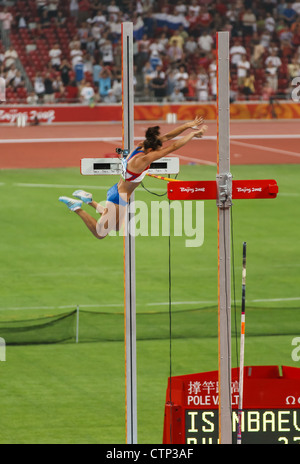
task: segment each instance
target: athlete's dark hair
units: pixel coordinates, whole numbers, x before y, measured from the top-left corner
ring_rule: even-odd
[[[145,140],[143,144],[144,148],[147,149],[152,148],[152,150],[155,150],[163,145],[160,139],[158,138],[160,134],[160,128],[159,126],[155,126],[153,127],[149,127],[146,132],[145,136]]]

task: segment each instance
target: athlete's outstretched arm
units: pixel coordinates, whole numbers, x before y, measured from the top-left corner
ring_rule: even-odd
[[[159,150],[149,152],[143,159],[145,161],[146,165],[146,166],[152,163],[152,162],[162,158],[165,156],[182,147],[187,143],[193,138],[195,137],[197,138],[201,138],[206,131],[208,126],[204,126],[200,129],[194,130],[185,136],[184,136],[178,140],[177,140],[167,147],[163,148]]]
[[[161,140],[162,144],[163,143],[174,138],[178,136],[186,130],[190,128],[196,128],[201,124],[203,123],[203,119],[200,115],[199,117],[197,117],[192,121],[191,121],[179,126],[173,130],[164,135],[158,138]]]

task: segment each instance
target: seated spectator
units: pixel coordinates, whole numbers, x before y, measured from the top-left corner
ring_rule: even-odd
[[[55,19],[55,23],[56,27],[61,28],[65,26],[66,24],[67,19],[64,15],[62,11],[58,11],[57,16]]]
[[[28,105],[34,105],[38,104],[39,100],[39,98],[35,93],[34,91],[30,91],[26,99]]]
[[[264,21],[264,25],[265,29],[271,33],[271,34],[275,31],[276,23],[274,17],[270,14],[272,13],[267,13]]]
[[[197,75],[195,71],[191,71],[187,82],[187,86],[188,90],[186,94],[185,93],[185,98],[189,101],[195,101],[197,98],[197,82],[198,80]]]
[[[250,61],[251,65],[255,68],[261,68],[263,64],[263,58],[265,51],[265,47],[261,44],[257,36],[253,39],[252,44],[252,49]]]
[[[27,21],[25,15],[21,13],[18,17],[19,18],[15,18],[17,19],[18,29],[26,29],[27,27]]]
[[[213,98],[214,99],[216,99],[217,89],[217,69],[216,60],[214,59],[210,64],[208,70],[209,75],[210,91]]]
[[[270,101],[271,99],[274,95],[274,91],[267,81],[263,86],[262,90],[261,95],[262,100],[265,100]]]
[[[87,52],[84,56],[83,60],[84,72],[85,73],[93,74],[93,60],[92,56],[88,53]]]
[[[174,91],[171,94],[168,98],[170,102],[175,103],[183,102],[187,100],[186,99],[184,95],[180,90],[179,88],[175,87]]]
[[[287,25],[289,26],[295,21],[297,16],[297,12],[292,8],[292,3],[288,2],[285,9],[283,10],[282,15],[283,18]]]
[[[58,8],[59,0],[49,0],[47,5],[48,15],[49,20],[56,19],[58,16]]]
[[[78,19],[80,23],[87,20],[89,18],[90,14],[90,1],[88,0],[79,0],[78,6],[79,5]]]
[[[181,36],[182,37],[184,42],[183,41],[183,46],[184,48],[184,44],[187,39],[188,39],[189,35],[188,31],[183,27],[185,26],[181,25],[178,28],[178,32],[179,36]]]
[[[40,24],[42,29],[46,29],[50,28],[51,24],[51,23],[48,17],[48,13],[47,10],[44,10],[42,13],[40,20]]]
[[[113,46],[111,41],[109,40],[105,40],[104,44],[101,47],[101,51],[103,63],[104,66],[108,66],[112,65],[114,61],[113,50]]]
[[[14,20],[14,19],[11,13],[8,8],[9,7],[4,7],[3,11],[1,12],[0,13],[0,21],[2,21],[2,26],[3,30],[9,33]]]
[[[145,65],[142,70],[143,76],[145,90],[149,88],[149,84],[153,77],[153,73],[154,71],[150,61],[147,61]]]
[[[34,90],[36,95],[38,96],[39,102],[43,102],[44,92],[45,94],[45,88],[44,81],[43,77],[40,72],[37,72],[34,79]]]
[[[292,56],[294,51],[293,45],[292,47],[291,41],[286,39],[287,40],[281,40],[280,52],[283,59],[284,58],[289,58],[289,60]]]
[[[16,89],[25,86],[25,81],[20,70],[17,70],[16,74],[12,82],[12,87]]]
[[[70,56],[72,64],[73,69],[74,69],[76,64],[80,62],[82,62],[83,56],[83,52],[80,47],[80,46],[81,45],[76,43],[73,47],[70,52]]]
[[[68,103],[76,103],[78,100],[78,89],[77,84],[75,80],[71,80],[73,81],[70,81],[66,88],[66,99]]]
[[[168,48],[167,53],[167,55],[170,61],[170,64],[177,64],[181,62],[183,58],[183,50],[175,44],[177,43],[172,41]]]
[[[298,47],[300,44],[300,16],[299,16],[296,21],[292,24],[291,29],[292,36],[291,41],[293,47]],[[300,5],[300,2],[299,3]]]
[[[100,27],[101,31],[102,31],[104,27],[107,22],[107,19],[101,8],[99,8],[98,6],[97,11],[93,18],[88,20],[89,23],[95,24],[95,23]]]
[[[169,40],[169,45],[173,44],[175,43],[178,48],[183,49],[184,43],[184,38],[180,35],[178,30],[175,30]]]
[[[12,86],[14,80],[17,74],[17,70],[18,71],[15,65],[16,64],[12,64],[6,74],[6,79],[5,77],[6,85],[7,89],[8,87]]]
[[[272,38],[272,34],[268,31],[266,30],[261,34],[260,39],[260,43],[266,50],[268,49]]]
[[[76,82],[79,83],[84,79],[84,65],[82,61],[78,61],[75,65],[74,67],[75,77]]]
[[[291,61],[292,62],[287,65],[288,71],[288,75],[291,80],[296,77],[300,77],[300,63],[298,62],[296,57],[293,57]]]
[[[58,43],[57,43],[53,45],[49,52],[49,56],[51,60],[52,67],[57,70],[59,70],[61,63],[61,58],[62,52]]]
[[[189,23],[190,24],[189,29],[190,34],[194,36],[195,38],[198,34],[198,32],[201,28],[199,14],[194,10],[190,10],[190,11],[186,18]],[[200,5],[199,8],[200,10]]]
[[[110,0],[109,4],[106,9],[108,14],[113,16],[114,20],[117,20],[120,12],[120,9],[116,2],[116,0]]]
[[[4,64],[5,70],[9,70],[12,64],[15,64],[17,59],[18,59],[18,54],[13,45],[10,45],[8,49],[5,51],[4,56]]]
[[[103,69],[102,62],[98,61],[100,60],[95,60],[93,66],[93,83],[99,85],[99,81],[101,70]]]
[[[278,69],[282,64],[282,62],[279,56],[277,55],[275,50],[273,50],[270,55],[266,58],[265,63],[267,66],[270,63],[275,67]]]
[[[249,71],[247,71],[247,74],[243,82],[242,91],[242,93],[246,96],[246,100],[249,100],[249,96],[254,95],[255,91],[255,78],[254,74]]]
[[[53,84],[53,80],[50,73],[46,73],[44,80],[44,89],[45,87],[44,94],[44,103],[48,104],[49,103],[54,103],[55,99]]]
[[[152,80],[151,80],[149,84],[150,90],[152,90],[154,95],[154,97],[156,100],[161,102],[166,97],[167,93],[167,87],[166,78],[165,74],[160,66],[159,65],[155,71],[154,71]]]
[[[113,81],[113,84],[111,90],[111,96],[114,98],[115,102],[121,102],[122,100],[122,77],[121,73],[118,73],[116,77]]]
[[[184,45],[184,50],[187,56],[188,59],[189,57],[189,56],[194,54],[196,51],[198,47],[198,45],[195,37],[191,35],[192,36],[189,36]]]
[[[151,43],[147,35],[145,33],[140,41],[139,39],[137,42],[138,53],[137,51],[136,61],[138,69],[141,70],[145,64],[148,60],[150,55],[150,43]]]
[[[3,48],[1,47],[1,43],[0,46],[0,66],[2,66],[4,62],[5,58],[5,56]]]
[[[112,74],[108,66],[104,66],[100,74],[99,83],[99,92],[101,100],[102,101],[106,101],[106,97],[108,97],[112,86]]]
[[[247,9],[242,15],[241,18],[242,24],[243,34],[247,36],[248,35],[252,35],[256,30],[256,17],[252,10],[251,9]]]
[[[283,12],[286,7],[286,0],[280,0],[277,2],[277,6],[275,8],[275,12],[277,16],[277,19],[282,19],[283,15]],[[269,13],[271,13],[270,11]]]
[[[102,34],[103,27],[100,22],[94,22],[93,20],[92,26],[90,32],[92,37],[95,41],[99,41],[101,37],[101,32]]]
[[[237,71],[238,85],[240,88],[243,87],[244,83],[244,80],[248,73],[250,69],[250,63],[247,59],[247,56],[243,54],[241,59],[237,64]]]
[[[246,55],[246,51],[245,47],[241,44],[241,42],[239,38],[235,38],[233,46],[229,49],[231,63],[232,65],[237,66],[237,63],[242,60],[241,59],[242,55]]]
[[[121,13],[118,13],[117,20],[113,14],[109,15],[109,19],[108,26],[110,30],[109,37],[113,44],[117,43],[117,41],[121,38],[122,22],[122,17]]]
[[[198,79],[196,87],[197,89],[197,99],[198,101],[207,102],[209,99],[209,79],[207,73],[203,69],[204,72],[198,75]]]
[[[151,54],[149,60],[150,66],[151,64],[152,70],[154,70],[155,71],[157,67],[162,65],[162,61],[161,59],[158,51],[154,50]]]
[[[191,2],[188,6],[188,14],[197,14],[195,15],[199,16],[201,8],[200,4],[199,4],[198,0],[191,0]]]
[[[297,1],[292,4],[292,8],[296,11],[299,16],[300,14],[300,1]]]
[[[72,69],[72,67],[68,61],[68,60],[64,58],[59,68],[61,78],[64,86],[66,86],[69,84],[70,80],[70,73]]]
[[[174,10],[175,11],[185,16],[187,12],[187,7],[184,1],[182,0],[178,0],[177,4],[175,5]]]
[[[233,30],[235,33],[235,29],[237,25],[239,19],[238,16],[238,11],[235,9],[233,4],[229,4],[228,7],[226,14],[226,17],[230,24],[232,28],[232,32]]]
[[[202,27],[206,28],[210,27],[213,21],[213,17],[209,11],[206,5],[205,5],[201,8],[199,16],[199,23]]]
[[[81,86],[80,93],[80,97],[81,103],[83,103],[85,105],[92,105],[94,102],[95,93],[92,84],[89,82],[83,82],[85,83]]]
[[[174,77],[176,83],[176,87],[178,87],[183,94],[186,95],[188,92],[188,83],[189,75],[184,65],[180,65],[178,70]]]
[[[266,66],[265,72],[266,74],[266,80],[269,85],[269,86],[273,91],[275,93],[277,92],[278,86],[278,72],[277,67],[272,64],[272,62],[269,62]]]
[[[41,17],[44,11],[48,12],[47,11],[47,0],[36,0],[37,12],[40,17]]]
[[[78,35],[80,42],[80,47],[82,50],[86,50],[86,43],[87,43],[91,28],[85,20],[80,26],[78,30]]]
[[[202,34],[198,39],[198,44],[201,50],[207,53],[210,53],[212,50],[214,43],[214,41],[212,37],[208,32],[207,30],[204,30]]]
[[[80,40],[78,34],[76,34],[69,43],[69,47],[71,51],[72,50],[76,47],[78,46],[80,49]]]
[[[165,54],[166,52],[166,45],[161,41],[157,38],[154,38],[150,45],[149,46],[149,50],[150,54],[154,52],[155,51],[159,53],[160,54]]]
[[[223,17],[226,16],[227,9],[227,5],[222,1],[224,0],[216,0],[216,4],[215,8],[218,13]]]

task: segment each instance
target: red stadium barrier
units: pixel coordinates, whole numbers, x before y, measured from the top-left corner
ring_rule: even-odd
[[[34,122],[36,117],[40,123],[60,123],[122,121],[122,108],[120,104],[87,106],[75,105],[32,106],[18,105],[13,106],[5,105],[0,106],[0,123],[12,124],[16,123],[19,114],[25,114],[29,124]],[[216,107],[215,103],[200,104],[190,103],[192,104],[172,105],[168,103],[161,104],[136,104],[134,108],[135,113],[134,116],[136,121],[151,120],[167,120],[167,113],[175,113],[178,120],[193,120],[196,114],[200,114],[207,120],[216,120]],[[250,103],[233,103],[230,107],[230,116],[232,120],[245,119],[273,119],[275,114],[278,119],[300,119],[300,108],[299,104],[290,102],[282,102],[273,106],[268,103]]]

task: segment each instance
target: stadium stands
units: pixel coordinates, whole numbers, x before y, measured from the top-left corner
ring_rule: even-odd
[[[40,86],[39,103],[77,103],[82,101],[81,90],[90,81],[94,89],[93,103],[119,101],[120,93],[116,84],[121,67],[120,50],[120,29],[122,21],[132,21],[134,25],[135,93],[135,101],[156,101],[152,83],[157,77],[157,65],[161,78],[165,83],[164,92],[159,98],[165,101],[176,95],[175,88],[180,85],[180,101],[200,101],[206,94],[209,101],[214,100],[215,72],[214,68],[216,30],[229,30],[231,35],[231,62],[230,71],[232,100],[262,100],[267,94],[273,98],[290,98],[291,78],[288,67],[294,61],[298,67],[296,75],[300,76],[300,35],[299,2],[291,4],[276,0],[260,3],[248,0],[233,0],[230,4],[216,0],[190,0],[185,3],[179,0],[156,2],[149,0],[105,2],[97,0],[15,0],[11,0],[8,7],[2,7],[0,13],[0,23],[2,31],[2,60],[0,72],[7,82],[7,102],[11,104],[31,102],[37,79],[42,87],[47,74],[47,88],[53,88],[53,98],[45,98],[45,93]],[[4,55],[11,48],[17,55],[17,68],[22,72],[22,80],[7,75],[11,65]],[[183,64],[185,72],[185,82],[174,79]],[[104,72],[107,76],[105,94],[100,91]],[[247,70],[243,71],[241,61],[248,63]],[[262,92],[267,86],[270,92]],[[246,55],[246,60],[242,60],[242,55]]]

